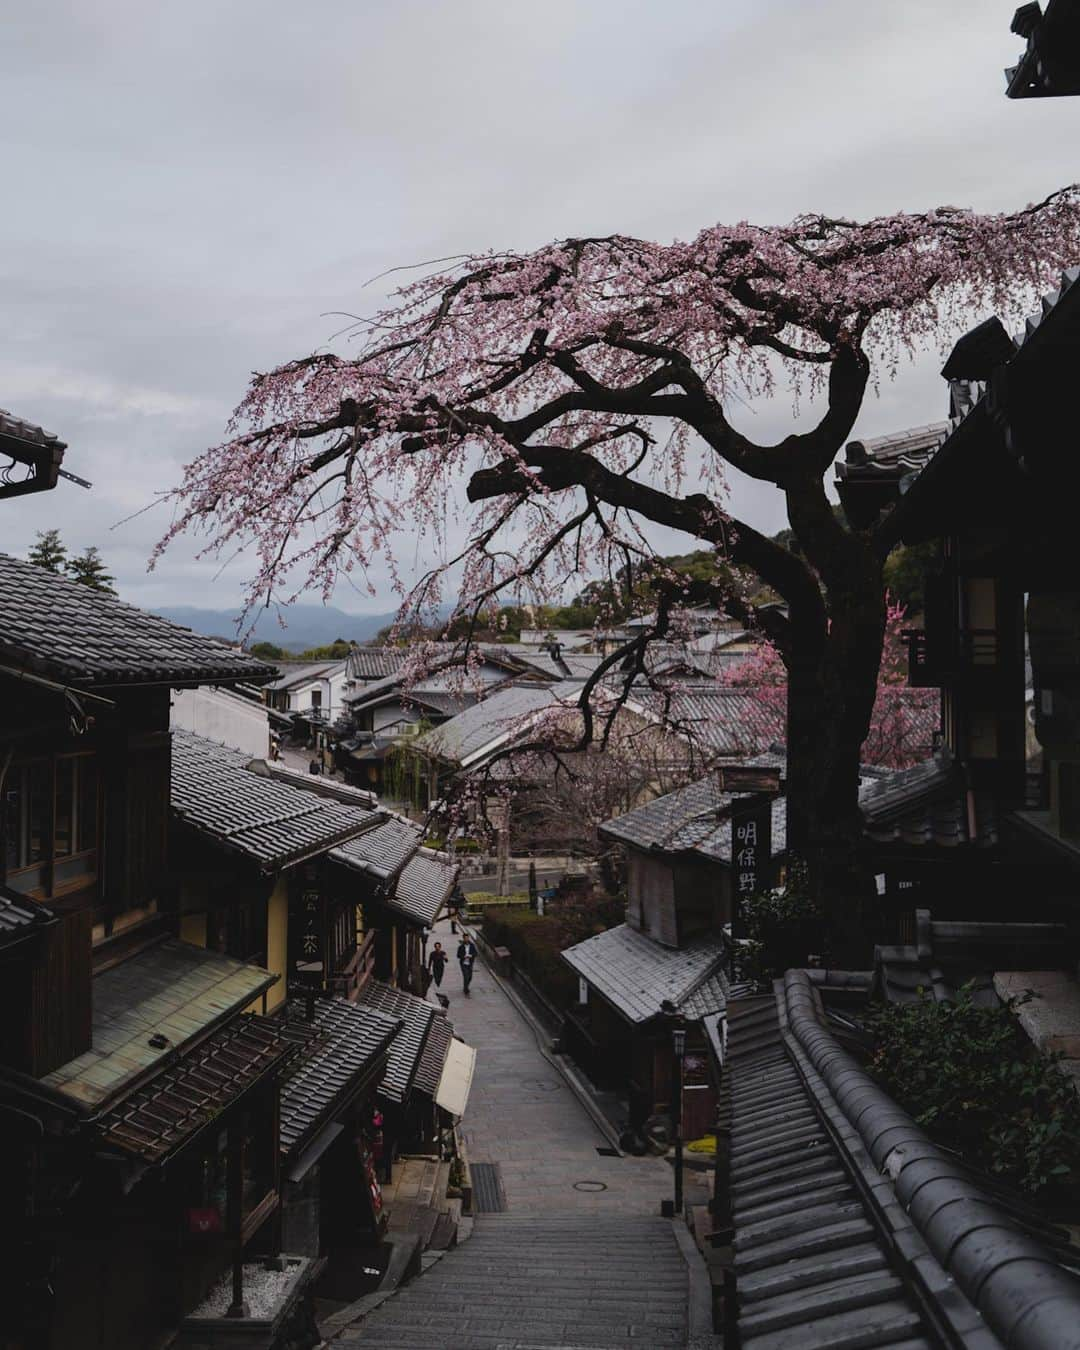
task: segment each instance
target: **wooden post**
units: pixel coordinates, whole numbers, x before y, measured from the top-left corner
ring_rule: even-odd
[[[240,1123],[236,1122],[229,1126],[227,1150],[227,1224],[230,1237],[234,1243],[232,1278],[232,1301],[225,1317],[232,1319],[241,1319],[250,1317],[250,1312],[243,1298],[243,1178],[244,1138]]]

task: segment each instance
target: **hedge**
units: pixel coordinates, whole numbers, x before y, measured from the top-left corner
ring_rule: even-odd
[[[483,934],[488,943],[508,949],[515,964],[557,1008],[564,1009],[572,1005],[577,997],[577,978],[561,957],[561,934],[559,921],[549,916],[539,916],[530,910],[522,911],[484,909],[483,914]]]

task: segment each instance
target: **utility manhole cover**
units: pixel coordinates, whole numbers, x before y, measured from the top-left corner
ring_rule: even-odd
[[[529,1090],[545,1092],[551,1092],[561,1090],[561,1084],[552,1080],[540,1079],[527,1079],[523,1081],[522,1086]]]
[[[573,1188],[578,1191],[585,1192],[602,1192],[607,1190],[606,1184],[598,1181],[580,1181],[573,1184]]]

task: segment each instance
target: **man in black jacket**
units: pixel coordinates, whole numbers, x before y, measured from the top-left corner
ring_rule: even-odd
[[[477,955],[477,947],[468,933],[463,928],[461,940],[457,950],[457,957],[462,974],[464,995],[469,995],[471,982]]]
[[[441,985],[443,975],[448,955],[439,942],[436,942],[427,960],[427,964],[437,988]]]

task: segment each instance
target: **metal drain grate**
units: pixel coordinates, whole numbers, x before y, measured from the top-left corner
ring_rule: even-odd
[[[474,1163],[469,1164],[473,1185],[473,1208],[475,1213],[492,1213],[505,1212],[507,1208],[499,1164],[492,1163]]]

